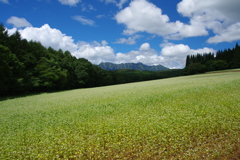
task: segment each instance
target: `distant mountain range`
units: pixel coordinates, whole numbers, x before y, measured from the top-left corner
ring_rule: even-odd
[[[146,65],[142,63],[126,63],[116,64],[108,62],[103,62],[99,64],[99,68],[100,67],[105,70],[112,71],[122,69],[130,69],[144,71],[158,71],[170,69],[161,65],[151,66]]]

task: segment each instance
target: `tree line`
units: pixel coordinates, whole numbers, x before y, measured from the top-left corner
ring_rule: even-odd
[[[46,48],[39,42],[25,40],[27,39],[22,39],[20,34],[17,30],[14,34],[10,35],[3,25],[0,25],[0,96],[4,96],[35,93],[44,92],[48,92],[81,88],[94,87],[141,81],[178,76],[182,74],[181,70],[173,70],[158,72],[127,70],[107,71],[102,69],[98,66],[93,64],[86,59],[82,58],[77,58],[71,55],[69,51],[56,50],[50,47]]]
[[[184,73],[185,75],[189,75],[193,74],[202,73],[210,71],[222,70],[227,69],[231,69],[240,68],[240,47],[237,42],[235,46],[235,47],[231,49],[226,49],[222,51],[217,51],[215,56],[214,53],[209,53],[193,55],[188,55],[186,58],[186,65],[184,69]]]

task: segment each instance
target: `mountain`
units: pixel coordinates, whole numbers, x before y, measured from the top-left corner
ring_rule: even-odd
[[[103,62],[99,64],[99,67],[103,68],[101,69],[112,71],[122,69],[130,69],[144,71],[157,71],[170,69],[161,65],[152,66],[148,66],[142,63],[126,63],[116,64],[108,62]]]

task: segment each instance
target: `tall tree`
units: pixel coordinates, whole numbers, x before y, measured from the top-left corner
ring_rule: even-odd
[[[237,44],[239,43],[237,43],[234,49],[233,54],[233,64],[232,68],[240,68],[240,46]]]
[[[0,85],[0,94],[12,94],[16,93],[21,92],[21,90],[23,78],[22,78],[20,73],[22,72],[23,66],[23,65],[14,54],[12,54],[9,48],[0,44]]]

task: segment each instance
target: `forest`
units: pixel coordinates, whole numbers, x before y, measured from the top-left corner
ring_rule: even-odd
[[[40,42],[28,41],[26,39],[22,39],[20,34],[17,30],[14,34],[10,35],[3,25],[0,25],[0,97],[16,95],[58,91],[73,89],[94,87],[118,84],[141,81],[158,79],[162,78],[173,77],[182,75],[182,69],[161,71],[155,72],[147,71],[129,70],[123,69],[115,71],[109,71],[101,69],[99,66],[93,64],[86,59],[82,58],[77,58],[71,55],[69,51],[56,50],[50,47],[48,48],[44,47]]]
[[[3,97],[9,96],[45,92],[50,92],[73,89],[95,87],[118,84],[151,80],[194,74],[217,70],[227,69],[240,68],[240,48],[238,44],[232,49],[222,51],[218,51],[215,55],[211,53],[192,55],[188,55],[186,59],[186,67],[183,69],[172,69],[160,71],[144,71],[125,69],[121,69],[114,71],[109,71],[105,70],[83,58],[77,58],[71,55],[69,51],[56,50],[50,47],[46,48],[39,42],[22,39],[20,33],[17,31],[10,36],[5,28],[1,23],[0,28],[0,96]]]
[[[217,51],[216,55],[213,54],[215,53],[209,53],[193,55],[188,55],[186,58],[186,65],[184,69],[184,74],[187,75],[202,73],[206,72],[213,71],[228,69],[233,69],[240,68],[240,47],[237,42],[236,45],[233,49],[226,49],[223,51]]]

